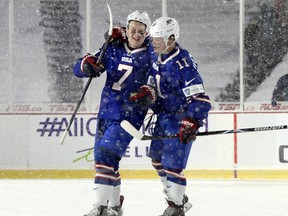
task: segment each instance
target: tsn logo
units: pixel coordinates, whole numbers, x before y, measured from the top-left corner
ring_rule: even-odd
[[[228,111],[235,110],[239,110],[240,108],[240,104],[238,103],[230,103],[232,104],[228,103],[219,103],[219,110],[230,110]]]

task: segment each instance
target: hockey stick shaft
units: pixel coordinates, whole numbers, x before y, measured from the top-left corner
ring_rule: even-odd
[[[77,113],[81,104],[82,104],[83,100],[90,85],[93,78],[91,77],[90,76],[84,88],[82,95],[75,108],[71,117],[70,118],[68,126],[65,131],[60,141],[60,145],[62,145],[63,144],[65,139]],[[106,4],[108,9],[110,22],[108,34],[108,36],[101,50],[96,64],[101,62],[112,35],[113,25],[113,19],[111,9],[109,3],[107,2]]]
[[[203,132],[197,133],[197,136],[199,136],[215,135],[224,134],[238,133],[253,132],[268,131],[275,130],[288,129],[288,125],[278,125],[274,126],[263,126],[259,127],[245,128],[239,129],[233,130],[235,129],[229,130],[225,130],[213,131]]]
[[[88,148],[76,151],[76,153],[79,153],[87,151],[94,149],[94,147],[90,147],[92,148]]]
[[[200,132],[196,135],[199,136],[203,136],[216,135],[225,134],[249,132],[266,131],[277,130],[284,129],[288,129],[288,125],[278,125],[280,126],[275,126],[259,127],[249,128],[234,130],[222,130],[216,131]],[[136,130],[138,134],[139,134],[143,137],[139,140],[156,140],[168,138],[174,138],[179,137],[178,134],[166,136],[147,136],[143,134],[135,128],[128,122],[130,124],[123,125],[121,121],[121,125],[126,131],[126,129],[131,131],[131,127],[133,127],[132,130]],[[86,151],[88,151],[94,149],[92,148],[94,147],[90,148],[79,150],[75,153],[80,153]],[[132,135],[133,134],[129,133],[134,137],[139,139],[139,137],[134,136],[135,134]],[[130,128],[126,127],[129,126]]]
[[[90,76],[86,84],[81,97],[77,104],[77,105],[74,110],[72,116],[70,118],[68,126],[65,131],[60,141],[61,146],[62,145],[66,137],[75,118],[76,114],[77,113],[79,108],[82,103],[88,89],[92,80],[92,76],[91,78]]]
[[[278,125],[276,126],[270,126],[256,127],[239,129],[233,130],[235,129],[229,130],[222,130],[214,131],[200,132],[195,135],[197,136],[203,136],[216,135],[225,134],[238,133],[253,132],[268,131],[275,130],[288,129],[288,125]],[[160,139],[175,138],[180,136],[177,134],[161,136],[153,136],[145,135],[139,131],[129,122],[125,120],[121,122],[121,127],[125,130],[132,136],[140,140],[158,140]]]

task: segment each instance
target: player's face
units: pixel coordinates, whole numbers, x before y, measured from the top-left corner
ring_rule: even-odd
[[[146,30],[146,26],[142,23],[135,21],[130,21],[129,26],[128,24],[127,34],[129,46],[132,48],[137,48],[141,47],[147,34]]]
[[[166,46],[167,47],[165,42],[163,38],[161,37],[153,37],[152,41],[153,49],[154,47],[154,52],[160,54],[158,53],[162,53],[166,50]]]

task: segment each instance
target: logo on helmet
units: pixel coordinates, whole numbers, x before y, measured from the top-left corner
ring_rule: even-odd
[[[172,19],[170,19],[166,21],[167,26],[168,25],[172,23]]]

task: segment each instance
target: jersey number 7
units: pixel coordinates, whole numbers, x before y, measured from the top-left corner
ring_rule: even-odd
[[[118,66],[118,70],[121,71],[125,71],[121,78],[117,81],[119,82],[114,82],[113,86],[112,87],[113,90],[121,91],[121,86],[123,83],[128,77],[132,72],[133,68],[133,67],[129,65],[119,64]]]

